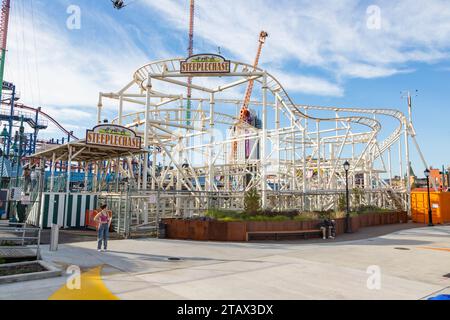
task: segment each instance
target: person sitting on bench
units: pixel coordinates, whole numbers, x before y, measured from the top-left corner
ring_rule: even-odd
[[[323,239],[326,240],[327,238],[331,239],[335,239],[336,233],[336,225],[335,221],[328,218],[329,219],[324,219],[322,223],[320,225],[320,230],[321,230],[323,235]]]

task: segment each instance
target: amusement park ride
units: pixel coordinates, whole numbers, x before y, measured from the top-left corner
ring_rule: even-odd
[[[124,8],[125,7],[127,6],[125,5],[123,0],[111,0],[111,1],[113,4],[114,8],[119,10]]]
[[[280,81],[258,65],[261,51],[268,34],[262,31],[254,65],[231,60],[229,72],[183,72],[180,66],[190,62],[182,57],[152,62],[137,69],[131,79],[121,90],[109,94],[99,93],[98,122],[102,119],[103,99],[118,100],[118,116],[110,122],[134,129],[144,138],[144,145],[147,150],[158,148],[161,152],[150,152],[151,161],[146,157],[134,159],[143,164],[143,178],[138,183],[143,190],[168,192],[176,190],[189,192],[193,205],[188,205],[181,199],[177,199],[177,212],[200,212],[214,200],[215,207],[239,210],[243,205],[243,192],[255,188],[260,192],[263,207],[274,209],[327,210],[336,208],[339,197],[345,189],[345,177],[344,162],[350,162],[349,179],[350,187],[362,190],[361,204],[409,209],[410,179],[410,140],[414,142],[426,168],[426,163],[416,142],[413,124],[401,111],[389,109],[331,107],[311,106],[294,103]],[[219,78],[226,83],[212,86],[192,84],[194,77]],[[247,84],[245,99],[221,97],[229,90]],[[193,58],[193,37],[194,1],[190,2],[189,57]],[[400,187],[392,185],[395,171],[406,172],[406,178],[402,173]],[[136,107],[136,111],[124,115],[123,108],[125,102]],[[393,120],[398,124],[390,133],[383,124]],[[259,123],[251,123],[252,108],[256,109]],[[394,151],[398,157],[398,171],[393,166]],[[256,84],[260,98],[251,99]],[[242,107],[238,115],[229,112],[236,106]],[[180,95],[180,88],[188,88],[188,95]],[[200,55],[206,62],[214,55]],[[269,123],[269,116],[275,120]]]
[[[269,34],[260,32],[257,54],[253,65],[238,61],[230,61],[217,54],[194,55],[194,19],[195,1],[190,0],[188,58],[173,58],[151,62],[137,69],[120,90],[99,94],[97,118],[98,125],[104,123],[103,104],[106,99],[117,102],[117,117],[107,120],[110,124],[132,129],[143,139],[143,153],[110,160],[109,167],[115,166],[121,179],[133,182],[140,201],[135,205],[140,218],[137,223],[148,223],[150,214],[170,212],[186,216],[203,213],[210,208],[241,210],[244,205],[244,193],[254,188],[260,193],[262,207],[278,211],[289,210],[318,211],[336,209],[346,186],[344,163],[349,162],[348,176],[350,189],[360,189],[358,204],[409,210],[411,185],[410,174],[410,142],[413,141],[426,167],[427,163],[420,152],[412,120],[399,111],[392,109],[362,108],[329,106],[313,106],[295,103],[278,79],[259,65],[262,49]],[[43,116],[58,125],[56,121],[38,109],[16,104],[16,108],[36,112],[35,125],[39,123],[37,115]],[[20,116],[26,123],[28,118],[14,111],[5,115],[10,126]],[[246,86],[245,97],[234,97],[234,89]],[[401,183],[396,187],[392,182],[395,172],[400,172]],[[119,0],[114,0],[113,7],[122,10],[127,4]],[[10,0],[3,0],[3,12],[7,12]],[[59,126],[70,139],[76,139],[72,133]],[[75,168],[82,174],[87,166],[82,164]],[[395,129],[383,125],[389,121],[396,123]],[[203,78],[202,85],[192,82],[197,77]],[[159,198],[157,202],[149,196],[157,193]],[[125,103],[132,112],[124,113]],[[3,33],[5,29],[5,15],[2,19]],[[97,168],[108,168],[103,162]],[[14,98],[8,102],[14,108]],[[96,174],[102,174],[101,169],[97,169]],[[2,39],[6,42],[6,33]],[[393,163],[395,159],[398,170]]]
[[[8,123],[4,128],[1,136],[4,147],[1,153],[2,163],[2,177],[11,176],[14,169],[17,175],[20,171],[20,167],[21,159],[26,157],[36,152],[39,147],[48,144],[54,144],[54,141],[48,141],[38,140],[39,131],[47,129],[50,122],[63,132],[66,138],[61,139],[62,144],[64,139],[71,140],[76,138],[73,133],[67,130],[56,120],[40,108],[30,107],[18,102],[19,98],[14,84],[3,80],[6,60],[8,27],[11,4],[11,0],[2,0],[2,5],[0,23],[1,65],[0,63],[0,94],[1,98],[0,113],[0,121]],[[25,124],[31,129],[31,133],[25,134]],[[11,162],[18,164],[12,169]],[[14,135],[14,127],[18,129]]]

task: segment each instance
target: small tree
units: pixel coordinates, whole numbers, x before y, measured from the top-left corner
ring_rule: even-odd
[[[261,210],[261,198],[258,192],[255,188],[251,189],[245,193],[244,200],[244,210],[245,214],[250,215],[257,215]]]
[[[339,212],[345,212],[346,210],[346,195],[344,194],[339,194],[338,200],[338,204],[337,209]]]
[[[363,189],[359,188],[354,188],[352,192],[353,192],[354,196],[354,202],[355,200],[354,206],[357,207],[361,206],[364,194],[364,193]]]

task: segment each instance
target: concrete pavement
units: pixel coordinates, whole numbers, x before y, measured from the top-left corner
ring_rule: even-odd
[[[450,274],[450,226],[439,226],[432,228],[419,228],[402,230],[387,235],[366,239],[341,242],[309,242],[305,241],[272,243],[218,243],[147,239],[111,241],[109,253],[96,252],[94,242],[86,242],[60,246],[59,252],[49,252],[46,248],[43,253],[44,258],[61,266],[78,265],[84,272],[103,265],[101,280],[112,294],[121,299],[260,299],[264,300],[283,299],[420,299],[438,292],[447,292],[450,287],[450,279],[444,276]],[[0,286],[0,299],[47,299],[64,286],[66,277]],[[380,290],[374,289],[380,279]],[[379,271],[381,275],[369,273]],[[170,258],[180,258],[172,262]]]

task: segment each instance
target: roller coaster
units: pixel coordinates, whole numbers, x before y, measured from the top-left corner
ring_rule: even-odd
[[[348,161],[351,165],[348,175],[351,188],[360,190],[364,195],[358,201],[365,205],[409,209],[410,181],[410,144],[412,140],[426,168],[427,164],[421,153],[412,121],[400,111],[391,109],[296,105],[278,79],[263,69],[241,62],[231,61],[231,72],[227,74],[186,74],[180,72],[180,64],[184,59],[176,58],[152,62],[137,69],[132,78],[121,90],[113,93],[100,93],[98,107],[98,123],[102,118],[103,99],[111,99],[118,102],[117,117],[110,121],[134,129],[144,137],[144,144],[151,156],[133,159],[141,163],[144,172],[137,182],[143,190],[175,190],[208,195],[203,198],[196,198],[196,208],[215,200],[215,206],[228,209],[243,209],[243,192],[256,188],[261,195],[262,207],[271,209],[328,210],[337,208],[340,197],[346,186],[344,162]],[[245,101],[235,96],[237,89],[250,81],[255,81],[255,97],[248,103],[260,126],[242,123],[243,130],[233,130],[233,126],[239,121],[239,110]],[[188,100],[198,106],[192,109],[189,121],[186,117],[186,104]],[[124,103],[135,106],[135,112],[123,114]],[[203,85],[189,84],[189,77],[201,77]],[[189,99],[182,92],[189,86],[193,92]],[[180,199],[177,203],[177,211],[182,213],[184,205]],[[398,167],[392,164],[395,157]]]
[[[71,138],[71,139],[78,140],[78,139],[73,133],[73,131],[70,131],[66,129],[55,119],[47,113],[41,110],[43,109],[39,108],[36,108],[24,105],[25,104],[17,104],[14,106],[20,109],[31,111],[31,112],[36,113],[36,112],[42,117],[43,117],[49,121],[53,124],[67,136]],[[44,120],[44,123],[49,123]],[[33,125],[29,125],[33,128],[34,128]],[[41,128],[44,129],[46,128]]]
[[[12,112],[11,109],[10,102],[2,102],[3,108],[0,109],[0,121],[9,123],[11,121],[13,127],[15,123],[21,122],[26,123],[34,132],[30,134],[29,140],[27,138],[26,148],[24,148],[25,155],[30,155],[38,150],[39,147],[47,144],[55,144],[51,141],[38,140],[39,131],[47,129],[50,123],[56,126],[63,133],[66,140],[79,140],[73,133],[73,132],[66,129],[55,119],[47,113],[41,110],[43,108],[36,108],[25,105],[21,103],[15,103]],[[62,144],[64,139],[61,139]]]

